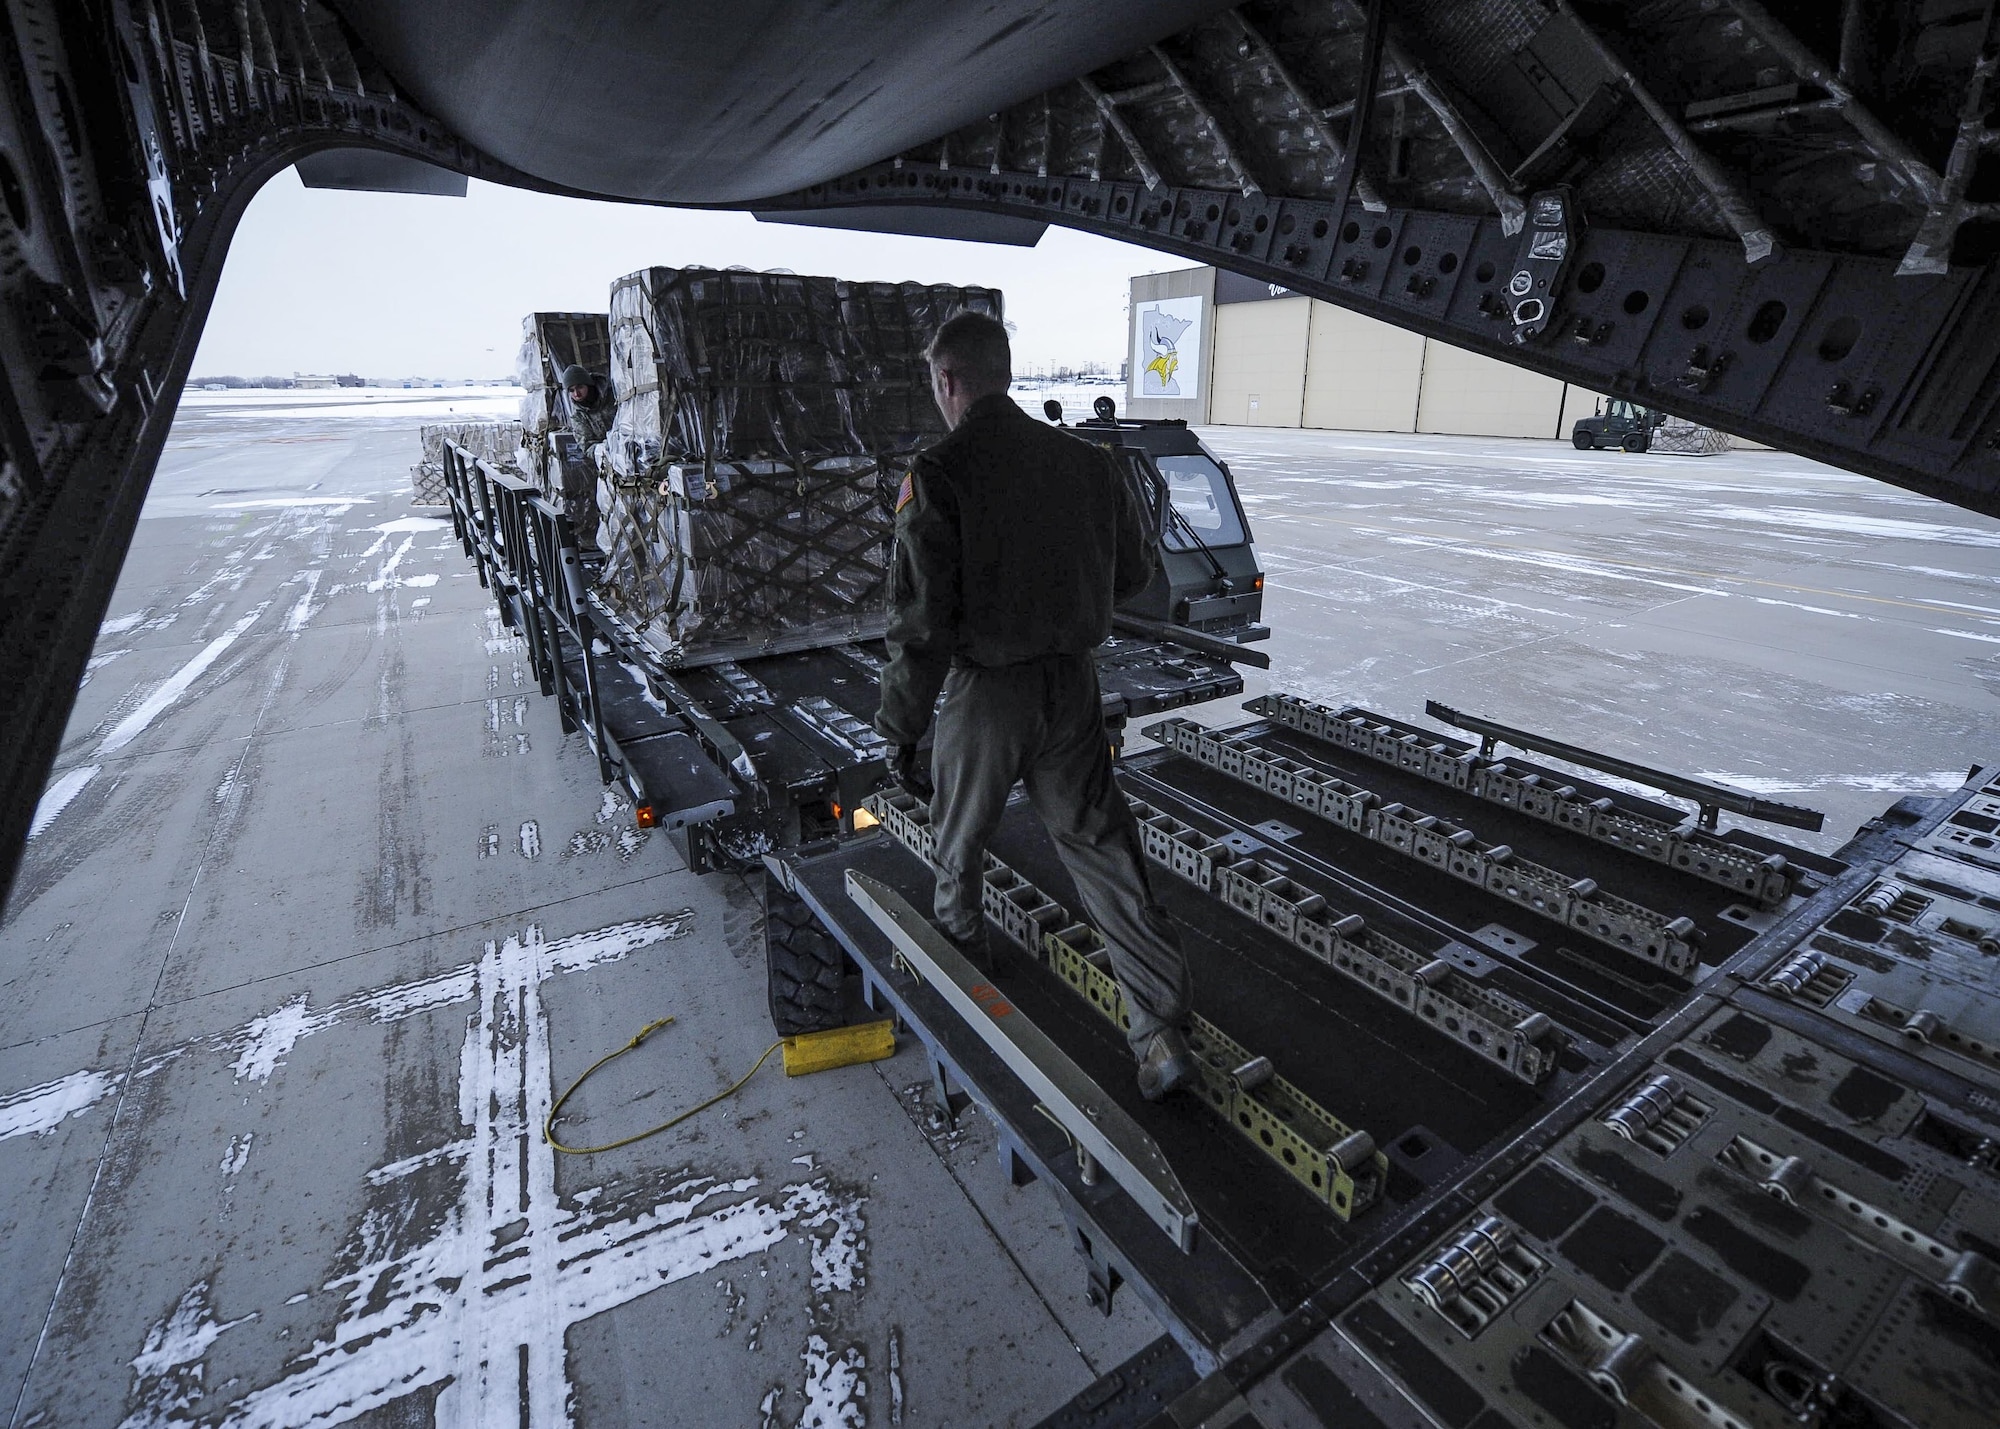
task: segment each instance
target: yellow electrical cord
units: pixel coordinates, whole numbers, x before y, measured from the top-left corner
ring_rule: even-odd
[[[747,1073],[729,1088],[660,1124],[630,1136],[598,1145],[577,1147],[566,1145],[556,1140],[553,1127],[564,1105],[596,1071],[618,1057],[641,1046],[648,1036],[673,1022],[674,1018],[669,1016],[647,1025],[624,1045],[594,1063],[554,1101],[543,1128],[544,1140],[558,1153],[578,1155],[600,1153],[635,1143],[670,1129],[736,1094],[754,1077],[771,1055],[784,1045],[782,1038],[767,1048]]]

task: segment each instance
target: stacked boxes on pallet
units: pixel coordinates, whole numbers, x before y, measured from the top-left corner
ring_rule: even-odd
[[[580,444],[551,437],[570,428],[569,400],[559,377],[573,363],[606,377],[609,365],[609,319],[602,313],[533,313],[524,319],[522,341],[517,360],[517,380],[524,390],[521,412],[525,472],[550,499],[562,504],[581,541],[592,541],[597,527],[595,496],[596,472]]]
[[[1720,454],[1732,449],[1731,435],[1716,429],[1671,417],[1653,432],[1650,449],[1656,452],[1704,456]]]
[[[448,441],[499,468],[518,473],[523,435],[522,425],[516,421],[495,423],[426,425],[420,428],[421,460],[412,470],[414,505],[448,505],[442,449]]]
[[[869,637],[882,631],[894,496],[910,455],[943,436],[923,352],[936,328],[961,309],[1001,315],[997,290],[908,283],[862,283],[787,274],[654,268],[618,281],[611,298],[611,376],[620,405],[607,445],[608,476],[599,485],[602,599],[669,660],[706,660]]]

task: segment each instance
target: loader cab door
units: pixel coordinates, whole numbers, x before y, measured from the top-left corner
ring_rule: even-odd
[[[1158,554],[1158,571],[1148,588],[1121,607],[1131,614],[1236,639],[1265,639],[1269,630],[1261,624],[1262,578],[1246,520],[1227,471],[1184,428],[1173,431],[1131,433],[1114,449],[1133,484]]]

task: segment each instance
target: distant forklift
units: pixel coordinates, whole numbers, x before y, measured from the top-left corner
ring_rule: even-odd
[[[1577,420],[1572,431],[1573,445],[1579,450],[1595,450],[1607,445],[1619,446],[1627,452],[1642,453],[1650,449],[1653,432],[1667,421],[1667,413],[1637,405],[1627,400],[1614,398],[1606,402],[1600,399],[1594,416]]]

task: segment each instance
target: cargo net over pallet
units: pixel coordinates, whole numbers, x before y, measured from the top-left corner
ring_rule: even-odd
[[[608,381],[609,359],[608,317],[601,313],[533,313],[523,320],[523,341],[517,355],[516,379],[525,392],[521,405],[521,418],[524,473],[549,499],[562,507],[581,541],[590,542],[596,534],[596,472],[587,459],[585,435],[578,431],[561,375],[574,364]],[[566,444],[551,440],[556,432],[569,432],[575,440]]]
[[[1346,1222],[1379,1200],[1387,1180],[1388,1161],[1368,1132],[1347,1126],[1278,1073],[1269,1057],[1255,1054],[1197,1013],[1190,1013],[1189,1043],[1196,1056],[1203,1104]],[[1122,1032],[1130,1023],[1101,937],[1031,883],[989,854],[985,858],[984,909],[1004,934],[1050,968],[1062,982]],[[927,863],[932,859],[932,831],[926,806],[905,793],[893,792],[873,795],[865,805],[889,834]]]
[[[412,469],[413,504],[444,506],[450,504],[443,458],[445,444],[455,444],[497,468],[518,473],[523,429],[518,421],[496,423],[427,425],[420,428],[421,459]]]
[[[960,310],[1000,316],[1001,296],[991,289],[914,284],[852,283],[822,277],[655,268],[624,278],[613,288],[610,319],[611,374],[619,410],[607,444],[608,476],[598,489],[605,562],[598,595],[669,660],[699,660],[870,637],[882,630],[895,496],[910,457],[946,431],[930,392],[925,350],[937,327]]]
[[[1650,440],[1650,450],[1660,453],[1705,456],[1722,454],[1732,450],[1733,442],[1729,433],[1676,418],[1671,418],[1654,430]]]
[[[576,364],[601,377],[609,377],[609,329],[605,313],[532,313],[523,320],[522,343],[517,353],[516,380],[525,392],[520,406],[524,443],[532,455],[545,450],[547,435],[552,429],[566,427],[569,419],[567,396],[560,379],[565,368]]]

